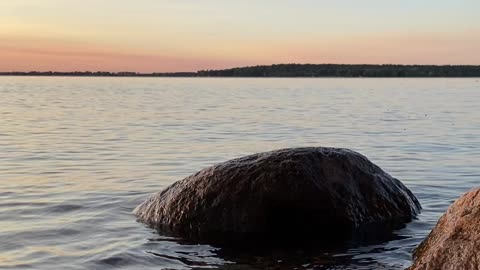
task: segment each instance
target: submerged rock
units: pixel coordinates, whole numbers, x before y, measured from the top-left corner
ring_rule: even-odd
[[[417,215],[420,205],[414,195],[398,180],[392,177],[359,153],[345,149],[313,147],[280,150],[256,154],[232,160],[210,167],[173,184],[166,189],[150,198],[136,208],[134,212],[140,220],[164,233],[190,239],[227,243],[250,240],[271,242],[313,241],[318,245],[332,245],[355,239],[370,239],[397,228]]]
[[[435,269],[449,270],[464,269],[480,269],[480,188],[477,188],[464,195],[450,206],[444,215],[439,220],[435,227],[428,236],[419,246],[414,253],[414,264],[408,269],[412,270]]]

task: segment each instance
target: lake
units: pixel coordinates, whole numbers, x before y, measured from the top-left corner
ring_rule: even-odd
[[[480,79],[356,79],[334,78],[317,79],[283,78],[262,79],[214,78],[123,78],[51,77],[0,77],[0,269],[266,269],[402,269],[410,265],[412,251],[429,232],[446,209],[455,199],[473,187],[480,186]],[[233,158],[262,151],[299,146],[325,146],[349,148],[363,154],[386,171],[403,182],[420,200],[423,210],[419,218],[396,232],[394,240],[369,246],[328,252],[311,249],[271,250],[255,250],[239,252],[162,236],[135,219],[131,210],[151,194],[207,166]]]

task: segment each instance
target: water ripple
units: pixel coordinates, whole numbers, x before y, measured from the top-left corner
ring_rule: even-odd
[[[162,78],[76,78],[0,77],[0,265],[2,269],[253,269],[402,269],[410,265],[412,251],[428,233],[448,206],[463,193],[480,184],[480,115],[477,110],[480,93],[475,79],[206,79]],[[404,228],[397,231],[395,239],[375,245],[328,252],[317,250],[256,250],[254,242],[250,251],[235,251],[163,236],[137,221],[131,211],[150,194],[163,189],[173,182],[212,164],[251,153],[287,147],[318,145],[349,148],[361,152],[395,177],[402,180],[418,197],[423,207],[421,215]]]

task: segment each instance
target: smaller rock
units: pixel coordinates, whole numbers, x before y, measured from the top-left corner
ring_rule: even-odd
[[[414,252],[414,263],[408,270],[439,269],[445,270],[468,269],[480,269],[480,188],[476,188],[464,195],[450,206],[446,213],[441,217],[433,230]]]

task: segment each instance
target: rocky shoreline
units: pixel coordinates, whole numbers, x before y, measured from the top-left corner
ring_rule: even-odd
[[[461,197],[453,203],[439,220],[435,227],[423,242],[417,248],[414,252],[414,263],[408,270],[416,270],[439,269],[445,270],[468,269],[480,269],[480,188],[475,188]]]

